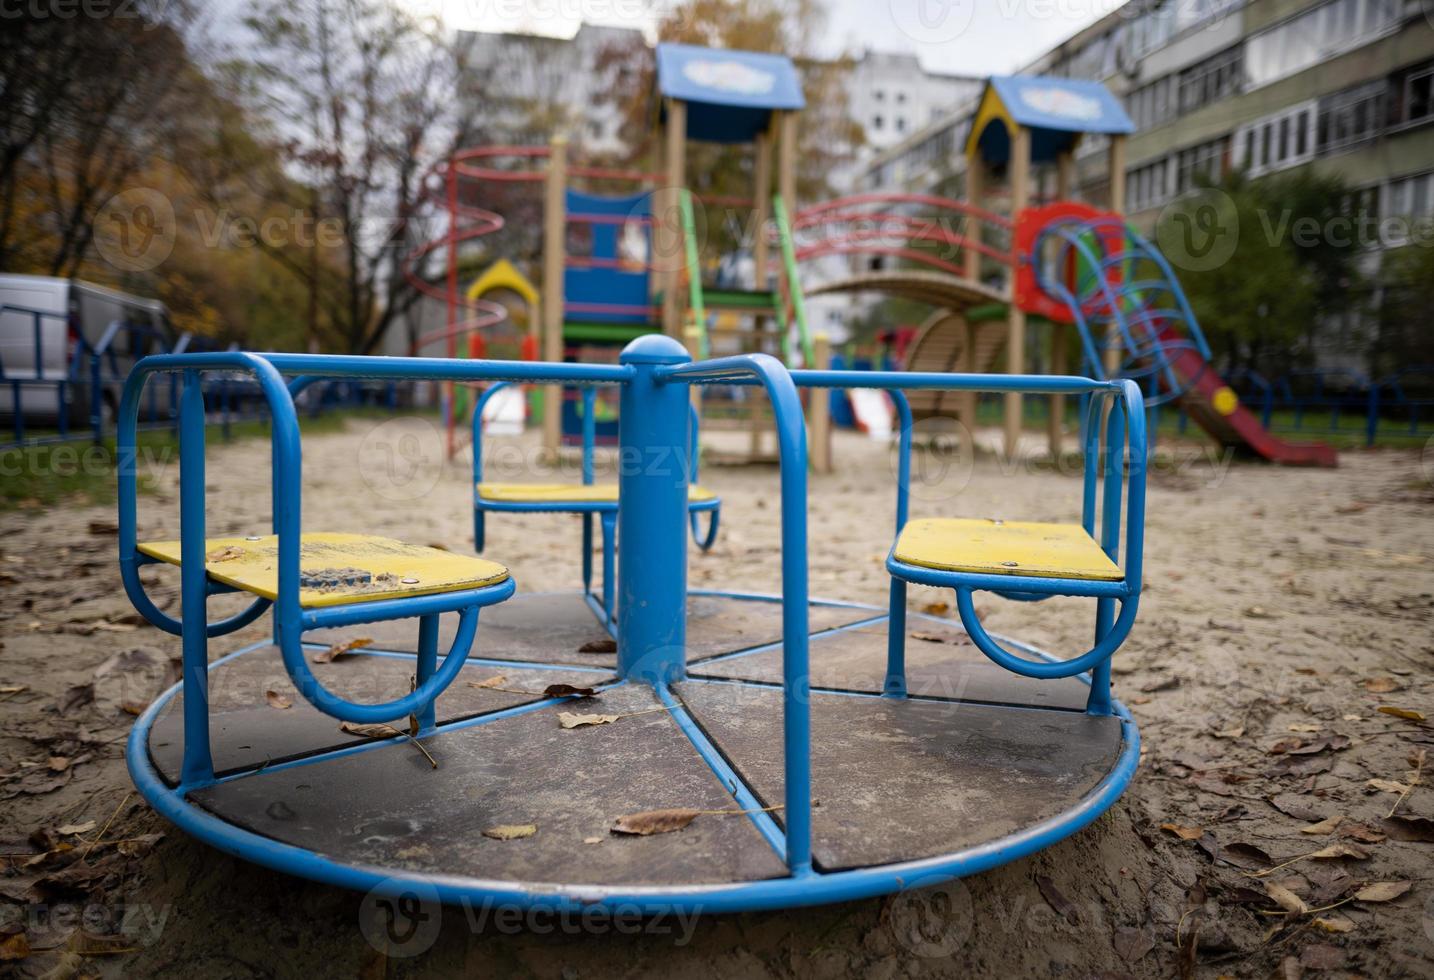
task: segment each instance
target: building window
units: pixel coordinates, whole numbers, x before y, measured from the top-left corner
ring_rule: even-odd
[[[1201,181],[1216,182],[1223,175],[1228,139],[1220,138],[1178,152],[1175,156],[1176,164],[1175,194],[1181,194],[1197,186]]]
[[[884,128],[884,119],[880,114],[873,117],[872,123],[873,129],[880,131]]]
[[[904,117],[899,116],[894,119],[895,130],[899,133],[904,132],[906,128],[906,121]]]
[[[895,100],[897,104],[902,104],[906,102],[906,94],[903,92],[898,92],[895,96]]]
[[[1132,169],[1127,175],[1126,210],[1130,212],[1136,212],[1164,203],[1169,197],[1167,185],[1167,160],[1163,158]]]
[[[1182,114],[1192,112],[1215,101],[1237,93],[1242,83],[1242,55],[1240,46],[1228,49],[1184,70],[1179,73],[1178,111]]]
[[[1168,75],[1131,92],[1127,97],[1127,109],[1138,131],[1153,128],[1171,120],[1175,116],[1172,94],[1175,90],[1176,82],[1176,75]]]
[[[1385,190],[1381,211],[1385,215],[1407,218],[1420,218],[1434,215],[1434,173],[1426,173],[1390,181]]]
[[[1411,125],[1434,119],[1434,65],[1423,65],[1412,70],[1403,79],[1396,82],[1394,90],[1399,101],[1398,107],[1390,106],[1390,124]]]
[[[1319,111],[1318,150],[1322,154],[1336,151],[1375,137],[1383,127],[1386,86],[1382,80],[1339,92],[1320,100]]]
[[[1250,85],[1259,86],[1309,68],[1333,56],[1366,43],[1383,33],[1398,27],[1400,20],[1400,0],[1329,0],[1270,29],[1250,37],[1246,46],[1245,69]]]
[[[1233,165],[1244,169],[1254,176],[1307,162],[1313,157],[1316,144],[1314,130],[1316,115],[1316,103],[1308,102],[1288,107],[1275,114],[1255,120],[1235,131],[1232,146]]]
[[[877,88],[873,93],[874,100],[878,102],[883,102],[885,98],[885,94],[883,90]]]

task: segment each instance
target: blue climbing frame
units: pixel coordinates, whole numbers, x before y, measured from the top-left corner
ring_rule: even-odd
[[[769,355],[746,355],[695,363],[674,339],[650,334],[629,344],[618,365],[239,353],[156,356],[141,361],[127,383],[120,421],[120,563],[126,591],[150,622],[183,637],[184,678],[141,715],[128,743],[128,763],[137,787],[159,811],[189,833],[231,854],[292,874],[391,895],[420,894],[448,902],[481,901],[558,911],[610,910],[719,912],[820,904],[933,885],[1035,853],[1086,826],[1114,803],[1135,772],[1139,735],[1123,705],[1109,703],[1121,723],[1122,750],[1108,774],[1065,812],[1012,834],[955,853],[879,866],[824,872],[812,867],[806,431],[797,387],[885,387],[903,408],[896,530],[905,522],[909,494],[911,426],[901,387],[1105,395],[1124,405],[1132,449],[1132,473],[1142,473],[1143,440],[1138,438],[1139,392],[1129,383],[1058,377],[939,375],[874,372],[790,371]],[[617,516],[617,670],[623,682],[649,684],[685,731],[694,725],[669,686],[686,676],[686,560],[690,385],[699,384],[761,385],[771,401],[780,455],[784,797],[783,827],[777,828],[764,813],[753,818],[786,859],[787,877],[741,883],[692,886],[573,886],[473,879],[349,865],[229,824],[188,801],[186,794],[216,781],[208,757],[205,640],[240,629],[270,606],[263,598],[227,621],[207,623],[205,602],[218,588],[205,577],[202,373],[206,370],[254,374],[273,412],[273,523],[280,542],[276,632],[286,667],[306,697],[335,717],[380,720],[416,710],[432,718],[433,699],[462,663],[474,632],[464,625],[451,657],[409,696],[379,707],[353,705],[319,689],[299,653],[301,631],[382,618],[433,614],[501,601],[512,588],[511,580],[495,590],[356,604],[333,611],[299,608],[300,454],[291,390],[319,377],[620,386],[621,459]],[[181,452],[182,618],[175,621],[153,606],[139,581],[136,545],[135,415],[144,381],[154,374],[181,373]],[[149,758],[148,737],[153,722],[178,689],[184,691],[185,758],[179,786],[166,785]],[[1133,481],[1130,492],[1128,577],[1138,586],[1142,487]],[[1117,463],[1107,463],[1103,545],[1111,549],[1111,486],[1119,486]],[[703,756],[743,800],[743,788],[722,759]],[[1095,471],[1086,466],[1086,528],[1094,508]],[[989,587],[1038,591],[1042,583],[1003,578]],[[1108,649],[1095,670],[1096,685],[1108,685]],[[424,628],[430,666],[435,630]],[[1058,668],[1029,676],[1065,676],[1074,671]],[[1124,597],[1096,590],[1103,604]]]
[[[559,501],[554,500],[510,501],[483,498],[479,488],[484,483],[482,439],[484,410],[490,399],[509,386],[511,382],[499,382],[488,387],[479,399],[472,418],[472,466],[475,552],[482,555],[486,542],[486,513],[491,512],[529,513],[568,513],[582,515],[581,564],[584,599],[610,630],[615,627],[613,589],[615,582],[617,500]],[[581,482],[584,487],[595,484],[596,389],[590,385],[581,388],[582,426]],[[693,540],[702,551],[708,551],[714,544],[720,521],[721,498],[689,501],[689,522]],[[689,406],[690,431],[685,453],[690,485],[697,485],[699,460],[699,417],[695,407]],[[602,537],[602,593],[600,597],[593,594],[593,518],[599,519]],[[701,531],[699,514],[709,514],[706,532]]]

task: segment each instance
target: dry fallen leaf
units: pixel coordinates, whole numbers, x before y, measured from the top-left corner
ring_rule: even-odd
[[[69,768],[71,764],[71,760],[67,757],[63,756],[50,756],[47,760],[47,766],[53,772],[62,772]]]
[[[1383,819],[1381,825],[1391,838],[1396,840],[1429,843],[1434,842],[1434,819],[1415,816],[1409,817],[1391,816]]]
[[[1385,705],[1378,708],[1378,712],[1407,720],[1418,722],[1423,722],[1427,719],[1424,714],[1416,710]]]
[[[206,561],[211,562],[223,562],[237,559],[241,557],[245,554],[244,549],[236,546],[226,546],[206,553]]]
[[[0,694],[6,695],[20,693],[28,689],[27,685],[0,685]]]
[[[1316,724],[1307,724],[1302,723],[1298,724],[1290,724],[1287,729],[1292,732],[1303,733],[1316,733],[1320,730],[1320,726]]]
[[[1401,689],[1402,685],[1392,677],[1379,676],[1367,678],[1361,684],[1368,692],[1377,694],[1390,693]]]
[[[622,716],[615,714],[578,714],[570,712],[558,712],[558,719],[562,729],[573,729],[579,727],[601,725],[616,722]]]
[[[615,653],[617,650],[617,644],[615,640],[611,639],[600,640],[585,642],[578,649],[579,653],[597,654],[598,653]]]
[[[596,696],[596,691],[589,687],[579,687],[561,683],[550,685],[544,689],[543,695],[550,698],[567,697],[589,698]]]
[[[505,841],[527,838],[533,836],[538,830],[537,825],[527,824],[525,825],[501,825],[486,829],[482,831],[483,836],[496,840]]]
[[[1059,890],[1053,879],[1045,875],[1036,875],[1035,879],[1038,889],[1051,908],[1073,924],[1079,925],[1081,920],[1078,908]]]
[[[590,845],[602,843],[603,838],[596,836],[584,838],[583,843]]]
[[[610,831],[617,834],[645,836],[673,832],[685,828],[700,814],[700,810],[685,808],[674,808],[638,812],[618,817]]]
[[[1313,925],[1326,932],[1333,933],[1346,933],[1352,931],[1355,927],[1354,922],[1343,916],[1335,915],[1327,917],[1317,917],[1313,919]]]
[[[0,938],[0,962],[7,961],[17,961],[27,959],[31,954],[31,949],[26,935],[22,930]]]
[[[505,675],[498,674],[476,682],[467,682],[467,686],[479,689],[490,689],[499,688],[506,684],[507,680]]]
[[[1387,839],[1386,835],[1365,824],[1357,823],[1346,823],[1341,830],[1341,836],[1352,838],[1361,842],[1375,844],[1380,843]]]
[[[1409,791],[1409,787],[1402,783],[1396,781],[1377,778],[1371,778],[1365,784],[1367,791],[1378,791],[1402,794]]]
[[[945,638],[939,635],[925,632],[916,631],[909,634],[912,638],[920,641],[932,643],[946,643]]]
[[[1369,852],[1358,845],[1340,842],[1332,844],[1307,856],[1312,859],[1325,860],[1347,858],[1358,860],[1367,860],[1370,856]]]
[[[340,730],[348,734],[372,738],[390,738],[403,733],[390,724],[380,723],[364,724],[345,721],[340,724]]]
[[[1304,901],[1288,889],[1283,886],[1271,881],[1265,881],[1264,887],[1268,896],[1287,912],[1294,914],[1303,914],[1308,911],[1308,907]]]
[[[1203,828],[1179,825],[1172,823],[1164,823],[1160,825],[1160,829],[1170,832],[1187,841],[1197,840],[1203,836],[1204,832]]]
[[[1336,814],[1317,823],[1301,828],[1301,833],[1308,834],[1328,834],[1333,832],[1343,820],[1343,815]]]
[[[272,690],[265,690],[265,699],[269,706],[280,710],[292,708],[292,700],[276,691]]]
[[[56,833],[63,836],[69,836],[87,833],[95,828],[97,824],[95,820],[89,820],[82,823],[63,825],[56,829]]]
[[[1216,738],[1229,739],[1236,739],[1244,736],[1246,729],[1241,725],[1219,731],[1213,733]]]
[[[1412,883],[1408,881],[1388,881],[1384,882],[1375,882],[1364,886],[1355,893],[1354,898],[1359,901],[1372,903],[1387,902],[1399,898],[1410,890]]]
[[[356,650],[370,645],[373,641],[368,637],[359,637],[348,641],[331,645],[325,650],[319,652],[312,657],[312,662],[320,664],[329,663]]]
[[[921,611],[927,614],[935,616],[943,616],[949,613],[951,608],[949,603],[937,601],[928,603],[921,606]]]

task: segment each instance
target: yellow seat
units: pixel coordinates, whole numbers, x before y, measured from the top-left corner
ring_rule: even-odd
[[[507,568],[495,562],[453,553],[436,548],[409,545],[393,539],[361,534],[316,532],[301,534],[300,559],[300,606],[319,607],[464,590],[499,584],[510,576]],[[222,538],[206,540],[206,573],[214,580],[272,600],[277,597],[277,535],[250,538]],[[179,540],[138,544],[140,553],[179,566],[181,547]]]
[[[618,499],[618,484],[551,484],[495,483],[482,482],[475,485],[481,499],[495,502],[544,504],[563,503],[616,503]],[[689,502],[704,502],[716,500],[716,493],[698,486],[690,486],[689,491]]]
[[[1028,522],[1005,522],[981,519],[923,519],[909,522],[896,543],[895,558],[905,563],[944,571],[1100,581],[1119,581],[1125,576],[1081,525]]]

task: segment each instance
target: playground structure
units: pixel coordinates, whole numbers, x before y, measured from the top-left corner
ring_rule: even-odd
[[[183,639],[183,679],[139,717],[126,749],[132,778],[156,809],[187,832],[226,852],[282,871],[356,889],[425,900],[493,902],[566,911],[716,912],[816,904],[929,886],[1030,854],[1084,827],[1113,804],[1136,769],[1140,739],[1127,710],[1110,696],[1110,658],[1133,622],[1141,588],[1145,469],[1144,406],[1135,383],[1077,378],[789,370],[767,354],[693,361],[673,338],[648,336],[629,343],[617,364],[223,353],[147,357],[127,380],[119,423],[119,562],[127,594],[149,622]],[[616,604],[595,610],[585,593],[522,594],[502,564],[358,533],[306,533],[301,515],[302,458],[293,395],[323,378],[607,387],[618,393],[620,452],[645,463],[621,471],[616,504]],[[1079,525],[1034,525],[996,520],[936,529],[907,519],[912,425],[902,390],[949,389],[1088,397],[1090,419]],[[807,442],[799,391],[854,386],[888,390],[903,414],[889,611],[808,597]],[[691,472],[681,461],[692,442],[692,385],[750,385],[770,399],[780,450],[781,596],[687,590],[686,574]],[[206,539],[203,374],[220,371],[251,374],[271,407],[274,463],[272,534]],[[135,423],[147,380],[180,375],[180,540],[139,544]],[[971,598],[978,591],[1026,600],[1057,594],[1095,599],[1095,643],[1066,661],[986,632]],[[953,588],[962,624],[907,613],[897,593],[906,580]],[[182,614],[171,618],[148,599],[138,571],[145,564],[179,565]],[[207,644],[273,610],[275,636],[209,664]],[[361,623],[375,642],[338,660],[308,657]],[[209,598],[234,590],[254,597],[242,611],[211,623]],[[943,645],[904,642],[911,627],[947,637]],[[569,714],[593,707],[612,713],[573,727]],[[632,830],[660,808],[667,832]],[[375,726],[361,740],[337,721]],[[276,712],[266,691],[293,703]]]
[[[448,217],[446,234],[420,246],[406,260],[404,271],[417,290],[445,304],[445,326],[422,335],[409,353],[420,354],[441,341],[446,357],[460,353],[459,340],[492,331],[507,314],[487,297],[488,288],[460,289],[459,247],[503,230],[505,217],[472,201],[483,199],[485,187],[529,184],[542,186],[541,291],[529,304],[536,331],[521,357],[542,356],[550,361],[610,359],[633,338],[656,331],[685,339],[701,352],[771,352],[794,364],[793,335],[809,365],[815,358],[815,344],[808,333],[785,210],[795,195],[797,116],[804,103],[794,65],[784,56],[663,44],[658,46],[656,160],[649,170],[591,166],[570,160],[567,138],[557,133],[547,146],[501,146],[464,149],[434,169],[432,195],[441,196]],[[756,289],[720,289],[705,283],[696,212],[701,203],[687,187],[686,146],[689,140],[752,146],[754,182],[752,198],[713,200],[714,205],[752,207],[755,228],[774,223],[782,262],[773,262],[767,234],[758,234],[754,247]],[[542,392],[543,445],[549,452],[581,438],[580,399],[576,388]],[[450,452],[457,448],[467,401],[450,387],[444,400]],[[814,397],[814,463],[827,468],[825,392]],[[597,439],[608,443],[616,437],[615,410],[600,400]],[[446,261],[444,283],[433,283],[420,274],[426,259],[441,251]],[[759,455],[761,434],[770,424],[749,411],[753,455]],[[739,317],[735,329],[709,329],[710,318],[725,313]]]
[[[1139,379],[1152,413],[1171,403],[1223,445],[1280,463],[1335,465],[1331,448],[1279,440],[1209,366],[1209,348],[1169,262],[1122,219],[1125,137],[1133,127],[1118,101],[1099,83],[1040,77],[996,77],[988,82],[967,141],[966,200],[897,192],[861,193],[794,210],[798,119],[803,103],[794,67],[782,56],[664,44],[657,47],[657,159],[650,171],[622,171],[571,164],[561,135],[547,147],[496,147],[463,151],[443,168],[450,208],[447,337],[491,328],[494,311],[477,295],[458,301],[456,245],[502,227],[503,217],[463,202],[458,179],[544,182],[541,354],[549,360],[606,358],[635,336],[659,331],[684,340],[701,354],[770,352],[791,366],[826,367],[831,355],[825,338],[811,335],[805,312],[806,296],[873,293],[926,303],[935,310],[906,352],[908,371],[1029,371],[1032,327],[1046,346],[1037,358],[1053,376],[1068,371],[1069,330],[1078,336],[1083,372],[1092,377]],[[705,279],[700,216],[707,205],[752,207],[752,288],[717,287]],[[692,140],[752,146],[753,197],[704,201],[688,188],[686,146]],[[1076,146],[1088,135],[1108,140],[1109,198],[1104,210],[1070,200]],[[544,392],[544,446],[580,439],[577,390]],[[976,402],[972,392],[913,392],[915,418],[953,418],[973,428]],[[813,467],[830,470],[829,395],[817,390],[807,405]],[[1022,425],[1023,394],[1007,392],[1004,411],[1004,449],[1015,454]],[[1066,440],[1064,395],[1049,395],[1047,447],[1061,453]],[[614,195],[575,190],[572,179],[636,184],[636,193]],[[848,260],[847,273],[813,282],[810,271],[835,255]],[[749,459],[762,458],[763,420],[752,410]],[[544,170],[475,165],[502,157],[547,164]],[[614,411],[600,402],[600,441],[615,437]],[[1035,200],[1040,167],[1055,177],[1049,202]],[[587,239],[585,251],[573,248],[574,237]],[[450,431],[464,422],[450,411]]]

